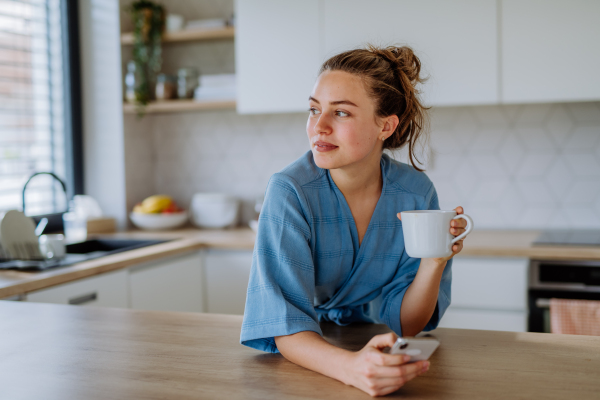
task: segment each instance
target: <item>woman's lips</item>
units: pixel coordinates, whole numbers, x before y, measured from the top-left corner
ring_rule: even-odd
[[[326,152],[334,150],[338,148],[338,146],[332,144],[327,142],[321,141],[316,141],[314,144],[316,150],[320,152]]]

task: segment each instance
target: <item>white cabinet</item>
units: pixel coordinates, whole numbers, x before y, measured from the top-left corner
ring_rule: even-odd
[[[79,280],[72,282],[33,292],[27,294],[26,301],[36,302],[92,306],[128,308],[128,274],[127,270],[119,270],[114,272],[106,273],[96,276]]]
[[[600,100],[600,80],[598,76],[600,69],[600,1],[583,0],[502,0],[502,28],[501,32],[502,54],[502,101],[508,103],[570,101]]]
[[[207,312],[211,313],[232,314],[236,314],[240,315],[244,313],[245,302],[252,260],[252,251],[230,251],[208,250],[205,255],[204,263],[206,276]]]
[[[379,45],[406,44],[413,46],[430,78],[424,89],[425,103],[436,105],[491,104],[498,102],[498,68],[496,0],[427,0],[423,1],[401,0],[309,0],[300,2],[265,0],[237,0],[236,5],[237,30],[236,37],[236,71],[238,78],[238,111],[242,113],[261,113],[305,111],[308,106],[307,99],[311,92],[320,66],[325,59],[344,50],[360,47],[368,42]]]
[[[379,45],[410,45],[420,58],[426,75],[431,76],[423,89],[426,104],[440,105],[491,104],[498,102],[497,20],[495,0],[373,0],[366,2],[362,0],[325,0],[323,15],[323,32],[325,59],[342,51],[363,46],[368,43]]]
[[[438,327],[485,330],[510,331],[522,332],[526,331],[527,317],[526,312],[504,311],[493,310],[461,309],[452,307],[446,311]]]
[[[481,258],[455,257],[452,268],[452,303],[440,323],[441,327],[495,330],[526,331],[527,307],[527,283],[528,259]]]
[[[136,309],[170,311],[204,312],[203,295],[202,259],[199,252],[160,260],[129,268],[130,307]]]
[[[312,89],[321,63],[319,29],[319,0],[287,1],[259,0],[237,0],[235,4],[236,22],[236,38],[235,45],[237,84],[237,110],[241,113],[259,113],[304,111],[308,109],[308,98]]]

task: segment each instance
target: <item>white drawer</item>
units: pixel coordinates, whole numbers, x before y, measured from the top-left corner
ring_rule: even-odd
[[[450,307],[446,312],[439,323],[439,327],[468,329],[489,330],[508,331],[525,332],[527,325],[527,312],[486,310],[468,310],[458,309]]]
[[[491,309],[510,311],[525,311],[527,307],[527,281],[528,259],[473,258],[461,257],[455,257],[452,266],[452,306],[460,308]]]
[[[33,292],[27,294],[26,301],[33,302],[64,304],[70,304],[90,306],[113,307],[126,308],[129,306],[128,297],[128,273],[126,269],[117,271],[79,280],[72,282]]]

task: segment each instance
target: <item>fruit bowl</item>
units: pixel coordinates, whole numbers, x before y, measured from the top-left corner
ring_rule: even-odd
[[[132,222],[137,227],[146,230],[166,230],[175,228],[184,225],[188,219],[188,215],[186,211],[180,211],[182,212],[162,213],[147,213],[131,212],[129,216]]]

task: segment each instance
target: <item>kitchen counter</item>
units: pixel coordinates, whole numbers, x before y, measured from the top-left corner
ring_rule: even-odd
[[[74,398],[97,399],[165,399],[287,399],[369,399],[368,395],[352,387],[290,363],[278,354],[267,354],[239,345],[242,317],[211,314],[177,313],[10,302],[0,302],[0,320],[4,322],[0,335],[0,375],[2,382],[2,399],[65,399]],[[387,397],[410,399],[498,399],[502,398],[597,399],[600,392],[600,337],[449,329],[440,328],[432,332],[442,343],[432,357],[430,370]],[[356,324],[344,327],[323,323],[325,338],[343,349],[358,350],[374,335],[388,332],[386,325]]]
[[[132,231],[108,235],[95,235],[95,237],[105,237],[151,239],[168,239],[173,241],[157,245],[116,254],[80,263],[75,265],[38,272],[26,272],[10,270],[0,271],[0,299],[26,293],[83,278],[131,266],[136,264],[203,248],[252,250],[255,242],[255,233],[248,228],[221,230],[202,230],[190,228],[161,232],[139,231]],[[509,257],[543,259],[578,260],[600,260],[600,247],[548,246],[532,246],[533,241],[541,233],[537,231],[495,231],[475,230],[467,237],[461,257]]]
[[[102,237],[111,238],[161,239],[170,240],[169,242],[106,256],[72,265],[41,271],[30,272],[14,270],[0,270],[0,299],[19,295],[64,283],[128,267],[134,265],[204,248],[252,250],[254,245],[255,235],[251,229],[203,230],[189,228],[165,232],[134,231],[105,235],[90,235],[90,238]]]

